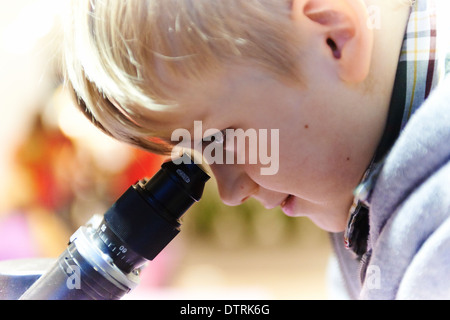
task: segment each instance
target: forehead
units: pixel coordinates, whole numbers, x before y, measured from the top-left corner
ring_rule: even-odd
[[[167,77],[166,81],[170,82],[168,89],[169,96],[176,103],[176,107],[167,116],[170,121],[170,132],[179,128],[184,128],[193,134],[195,121],[202,121],[203,132],[209,129],[223,130],[229,127],[242,128],[248,127],[261,128],[269,128],[272,124],[274,115],[285,96],[287,87],[285,83],[271,73],[255,66],[248,64],[231,63],[226,66],[212,70],[200,78],[190,79],[178,77]]]
[[[206,120],[209,114],[216,112],[220,109],[215,107],[224,104],[224,99],[225,93],[230,91],[230,83],[227,79],[227,75],[220,69],[212,70],[204,74],[200,77],[191,78],[171,75],[159,69],[158,73],[166,89],[166,94],[169,99],[174,102],[175,107],[161,116],[168,121],[172,127],[180,127],[192,129],[194,120]]]
[[[176,103],[178,108],[183,112],[188,112],[196,116],[204,118],[210,111],[220,112],[220,109],[232,103],[242,102],[246,99],[249,100],[257,95],[253,95],[262,89],[272,87],[276,81],[275,77],[268,72],[257,67],[246,64],[231,63],[212,70],[197,78],[190,78],[170,77],[168,89],[169,94]]]

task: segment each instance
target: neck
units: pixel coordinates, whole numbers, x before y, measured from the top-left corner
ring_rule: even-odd
[[[373,29],[374,33],[374,46],[372,60],[372,77],[368,80],[372,88],[374,84],[378,90],[378,94],[382,94],[387,102],[382,105],[389,105],[389,101],[391,97],[398,61],[411,8],[410,1],[406,0],[365,0],[369,10],[370,18],[369,23]]]
[[[372,119],[380,119],[378,129],[375,130],[376,134],[372,147],[376,147],[384,133],[386,120],[388,116],[389,110],[400,53],[410,12],[410,5],[404,4],[408,1],[400,0],[366,0],[367,7],[369,8],[370,18],[369,22],[373,28],[374,34],[374,45],[371,68],[370,77],[366,80],[364,85],[370,93],[366,102],[369,107],[371,105]]]

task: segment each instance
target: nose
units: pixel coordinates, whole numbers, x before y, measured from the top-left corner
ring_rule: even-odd
[[[210,167],[216,179],[221,199],[226,204],[232,206],[240,205],[250,197],[258,192],[259,186],[251,179],[240,165],[216,164],[210,165]]]

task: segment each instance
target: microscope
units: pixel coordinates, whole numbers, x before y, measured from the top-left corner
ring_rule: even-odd
[[[206,183],[210,178],[207,173],[188,156],[184,154],[181,158],[163,163],[160,170],[150,179],[142,179],[128,189],[107,211],[104,215],[94,215],[86,225],[80,227],[71,237],[67,249],[56,259],[31,259],[0,262],[0,300],[118,300],[139,285],[140,273],[145,264],[154,259],[180,232],[180,218],[194,203],[200,200]]]

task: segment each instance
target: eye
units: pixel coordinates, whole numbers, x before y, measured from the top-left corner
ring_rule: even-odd
[[[203,147],[204,147],[212,143],[223,145],[225,141],[226,131],[226,129],[220,131],[218,131],[213,134],[203,138],[202,143]]]

